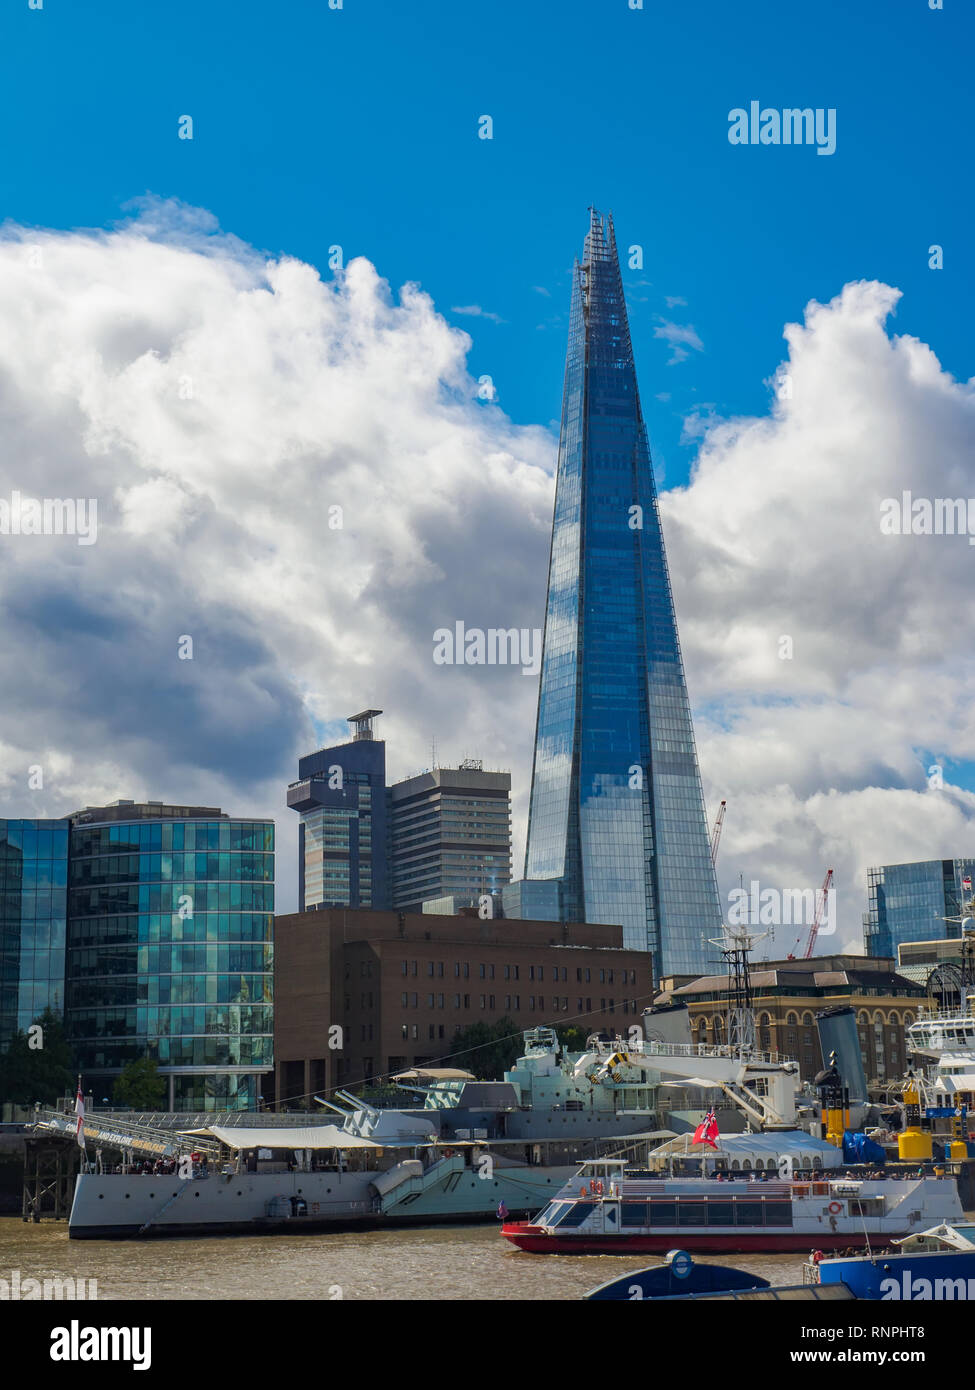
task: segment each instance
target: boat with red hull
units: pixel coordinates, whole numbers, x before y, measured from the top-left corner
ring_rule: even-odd
[[[885,1243],[942,1222],[964,1219],[956,1185],[950,1177],[888,1177],[718,1181],[699,1177],[667,1178],[604,1163],[582,1166],[577,1183],[568,1186],[532,1221],[505,1221],[502,1236],[528,1253],[593,1255],[665,1253],[676,1246],[698,1253],[803,1252]]]

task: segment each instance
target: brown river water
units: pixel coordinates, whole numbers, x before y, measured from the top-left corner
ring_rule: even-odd
[[[333,1298],[379,1300],[573,1300],[609,1279],[656,1262],[653,1257],[598,1256],[580,1257],[530,1255],[512,1248],[494,1224],[298,1235],[176,1238],[144,1241],[69,1241],[65,1222],[24,1223],[19,1217],[0,1217],[0,1279],[10,1280],[12,1270],[19,1270],[21,1280],[67,1277],[97,1280],[97,1300],[131,1299],[142,1300],[320,1300]],[[703,1262],[728,1264],[760,1274],[774,1284],[801,1283],[801,1257],[794,1255],[701,1257]]]

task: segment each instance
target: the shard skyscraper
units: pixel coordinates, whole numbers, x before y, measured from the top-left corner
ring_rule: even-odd
[[[581,262],[574,269],[525,870],[526,879],[559,879],[564,919],[623,924],[625,945],[654,952],[656,974],[704,973],[722,917],[711,856],[702,790],[646,431],[640,401],[612,220],[593,212]]]

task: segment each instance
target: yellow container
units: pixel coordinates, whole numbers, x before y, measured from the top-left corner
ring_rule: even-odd
[[[950,1145],[950,1157],[953,1159],[963,1159],[968,1157],[968,1149],[965,1142],[958,1140],[953,1140]]]
[[[933,1152],[931,1136],[917,1129],[907,1129],[898,1135],[898,1155],[901,1160],[924,1160],[931,1159]]]

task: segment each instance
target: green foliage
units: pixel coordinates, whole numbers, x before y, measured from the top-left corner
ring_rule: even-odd
[[[592,1030],[575,1025],[567,1025],[556,1030],[562,1049],[567,1052],[580,1053],[585,1051],[587,1038]]]
[[[113,1098],[117,1104],[130,1106],[135,1109],[149,1111],[163,1109],[166,1096],[166,1080],[158,1074],[157,1062],[147,1057],[134,1059],[127,1064],[113,1085]]]
[[[37,1102],[53,1106],[65,1093],[74,1091],[76,1071],[71,1047],[66,1038],[61,1017],[49,1008],[37,1017],[27,1032],[18,1030],[14,1035],[6,1052],[0,1056],[0,1101],[27,1107]]]
[[[513,1019],[505,1017],[492,1024],[477,1022],[457,1031],[454,1036],[451,1049],[455,1055],[444,1063],[472,1072],[478,1079],[499,1080],[522,1052],[522,1031]]]

